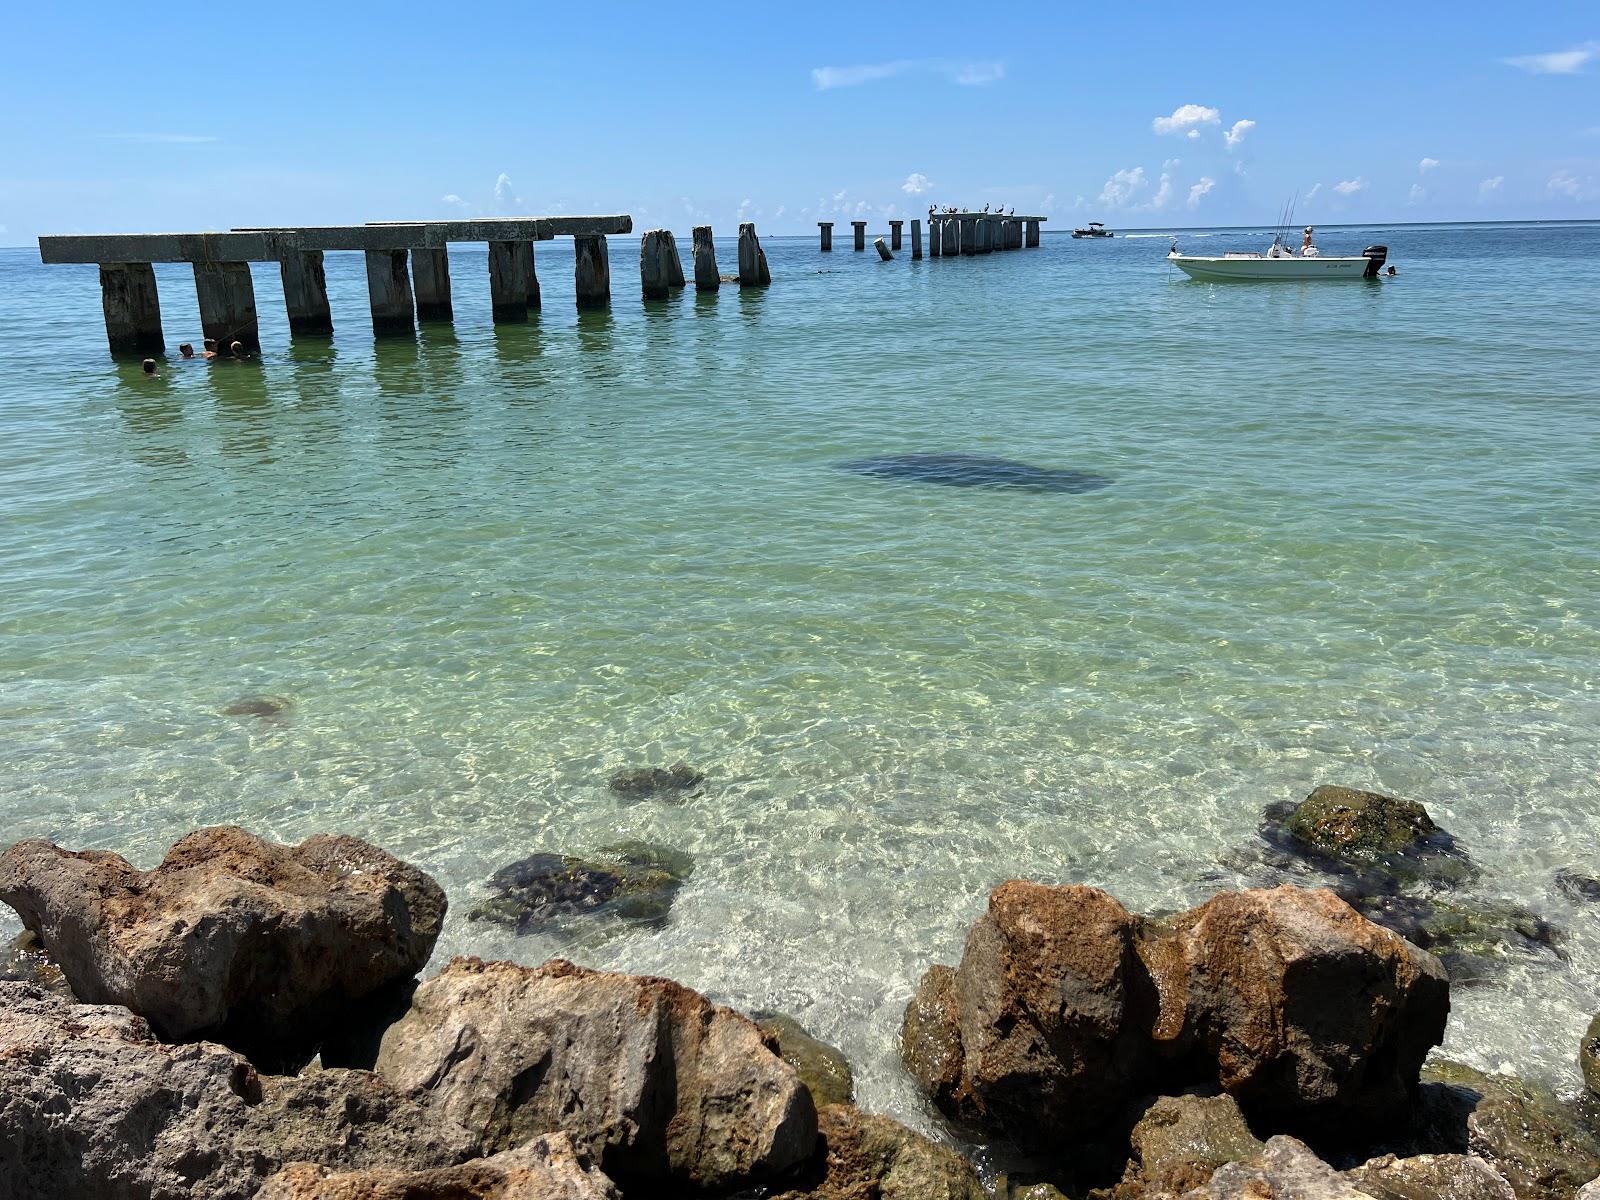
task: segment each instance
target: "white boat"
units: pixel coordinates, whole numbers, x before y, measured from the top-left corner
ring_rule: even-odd
[[[1091,222],[1085,227],[1075,228],[1072,232],[1072,238],[1108,238],[1115,237],[1113,233],[1105,228],[1103,224],[1098,222]]]
[[[1387,259],[1387,246],[1371,245],[1358,256],[1323,256],[1311,240],[1313,229],[1306,227],[1305,240],[1299,253],[1284,245],[1282,235],[1278,235],[1266,252],[1228,252],[1218,258],[1180,254],[1175,238],[1167,260],[1193,278],[1208,281],[1326,280],[1376,278]]]

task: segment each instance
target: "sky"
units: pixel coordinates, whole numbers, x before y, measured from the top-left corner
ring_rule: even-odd
[[[70,6],[7,5],[0,17],[0,245],[27,245],[41,233],[185,230],[521,214],[632,213],[637,229],[756,221],[763,234],[814,232],[816,221],[913,216],[933,205],[998,206],[1047,215],[1056,229],[1096,218],[1122,228],[1272,223],[1291,195],[1306,223],[1600,218],[1600,4],[1350,4],[1297,11],[1261,4],[994,7],[925,2],[874,6],[565,4],[284,3],[242,9],[86,0]]]

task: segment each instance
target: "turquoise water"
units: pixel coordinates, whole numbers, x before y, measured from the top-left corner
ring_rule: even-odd
[[[1520,899],[1570,929],[1570,963],[1512,963],[1498,985],[1457,993],[1449,1050],[1572,1086],[1575,1040],[1600,1001],[1600,929],[1552,885],[1557,868],[1596,869],[1600,748],[1600,395],[1600,226],[1326,229],[1324,253],[1387,242],[1400,277],[1386,283],[1205,286],[1168,272],[1163,237],[1071,242],[981,259],[893,263],[774,238],[771,291],[641,304],[632,283],[636,242],[612,241],[613,312],[578,318],[565,245],[539,247],[546,311],[527,327],[491,327],[482,249],[452,250],[458,320],[413,342],[373,344],[359,258],[329,255],[336,337],[290,345],[274,273],[256,269],[266,355],[258,365],[167,363],[156,381],[105,355],[94,268],[40,267],[35,251],[0,251],[0,725],[2,834],[118,849],[145,866],[192,826],[231,821],[285,840],[333,829],[368,837],[435,873],[454,901],[441,950],[669,973],[738,1006],[784,1008],[848,1051],[867,1105],[921,1123],[926,1115],[894,1057],[900,1012],[927,963],[954,960],[989,887],[1010,876],[1097,882],[1137,909],[1187,905],[1246,880],[1218,860],[1251,840],[1262,807],[1332,781],[1421,799],[1486,867],[1479,894]],[[490,871],[535,849],[582,853],[628,836],[688,850],[698,865],[665,928],[516,935],[465,919]],[[1113,480],[1085,494],[1029,494],[861,477],[836,465],[872,455],[945,452],[1000,456]],[[711,780],[688,804],[619,801],[605,786],[614,768],[685,759]],[[170,345],[198,338],[191,277],[158,267]],[[256,692],[293,701],[281,721],[221,715],[230,700]],[[1259,245],[1260,235],[1217,235],[1184,246]]]

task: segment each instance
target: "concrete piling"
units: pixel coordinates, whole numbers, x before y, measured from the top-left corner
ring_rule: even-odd
[[[741,223],[740,228],[738,250],[739,280],[741,289],[751,287],[763,287],[770,284],[770,273],[753,223]]]
[[[891,231],[890,246],[892,250],[897,251],[902,250],[902,233],[904,220],[891,220],[888,222]]]
[[[942,257],[943,222],[936,217],[930,216],[928,225],[929,241],[929,257]]]
[[[920,219],[912,219],[911,224],[912,256],[913,260],[919,260],[923,258],[922,228]]]
[[[165,347],[160,315],[158,292],[153,267],[150,263],[111,263],[98,265],[109,348],[114,353],[149,354],[164,352]]]
[[[365,255],[370,304],[374,334],[378,336],[406,336],[415,334],[414,308],[406,250],[367,250]]]
[[[979,255],[985,255],[992,252],[992,238],[995,222],[985,217],[976,221],[975,238],[975,253]]]
[[[219,352],[225,354],[232,342],[239,341],[248,352],[257,353],[260,349],[258,322],[250,266],[244,262],[197,262],[193,264],[203,337],[217,340]]]
[[[649,230],[641,236],[639,267],[643,297],[648,300],[658,300],[667,298],[669,291],[669,270],[666,259],[666,244],[663,230]]]
[[[694,226],[692,245],[696,291],[716,292],[720,286],[720,271],[716,260],[712,226]]]
[[[852,221],[854,249],[857,253],[865,250],[865,237],[866,221]]]
[[[606,238],[601,235],[574,236],[576,298],[579,309],[604,309],[610,306],[610,288],[608,254]]]
[[[820,252],[827,253],[832,252],[832,236],[833,222],[818,221],[818,225],[820,233]]]
[[[942,252],[944,256],[955,256],[961,254],[960,241],[960,222],[953,218],[945,218],[941,220],[942,236]]]
[[[880,236],[874,240],[874,247],[877,251],[880,257],[881,261],[891,261],[894,255],[886,244],[884,239]]]
[[[680,255],[672,231],[664,229],[660,231],[664,245],[668,286],[672,289],[682,289],[687,285]]]
[[[1030,248],[1038,247],[1040,243],[1040,222],[1037,220],[1029,220],[1026,224],[1026,246]]]
[[[971,256],[977,254],[977,231],[978,219],[974,217],[962,217],[960,221],[960,253],[964,256]]]
[[[332,333],[331,309],[328,300],[322,250],[289,250],[278,260],[290,331],[293,336],[326,336]]]
[[[492,315],[495,323],[517,323],[528,320],[530,295],[536,288],[532,242],[518,241],[489,241],[488,254]]]
[[[411,267],[416,316],[419,322],[448,322],[453,320],[453,306],[447,248],[418,248],[411,250]]]

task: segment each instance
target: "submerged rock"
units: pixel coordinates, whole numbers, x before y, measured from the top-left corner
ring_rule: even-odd
[[[620,1191],[575,1150],[564,1134],[542,1135],[519,1148],[456,1166],[417,1171],[399,1170],[388,1166],[351,1172],[337,1172],[309,1163],[294,1163],[267,1181],[256,1200],[622,1200]]]
[[[469,916],[509,926],[526,934],[565,918],[602,912],[627,920],[651,923],[665,920],[678,891],[693,872],[693,859],[685,853],[639,841],[628,841],[601,849],[591,860],[541,852],[499,868],[489,881],[491,893]]]
[[[1440,957],[1453,984],[1470,986],[1492,980],[1499,965],[1512,955],[1565,962],[1564,933],[1539,915],[1511,901],[1432,896],[1363,895],[1340,890],[1340,894],[1365,917]]]
[[[72,999],[72,992],[60,967],[48,953],[37,936],[30,931],[26,930],[0,949],[0,982],[18,982],[32,984],[49,991]]]
[[[990,488],[1038,493],[1084,493],[1108,487],[1114,481],[1101,476],[1070,470],[1040,467],[1002,458],[958,453],[888,455],[861,459],[839,464],[839,470],[870,477],[931,483],[945,486]]]
[[[1266,810],[1260,832],[1266,842],[1280,852],[1296,856],[1330,875],[1355,876],[1362,892],[1392,893],[1421,882],[1453,887],[1474,881],[1480,872],[1451,836],[1434,823],[1421,804],[1381,794],[1336,786],[1317,786],[1302,803],[1276,803]]]
[[[669,980],[588,970],[556,959],[535,970],[508,963],[459,958],[417,990],[410,1013],[385,1034],[376,1067],[382,1077],[481,1138],[488,1153],[510,1149],[539,1134],[563,1131],[617,1183],[645,1194],[667,1182],[712,1190],[774,1182],[811,1157],[816,1143],[816,1113],[809,1093],[790,1067],[771,1052],[754,1023]]]
[[[608,782],[610,790],[625,798],[635,800],[657,796],[680,804],[706,781],[706,775],[682,761],[667,768],[653,766],[622,770],[613,773]]]
[[[421,970],[430,956],[447,908],[444,893],[427,874],[354,837],[319,835],[293,847],[265,841],[237,827],[198,830],[175,843],[157,868],[140,872],[117,854],[98,851],[71,852],[39,840],[18,842],[0,857],[0,899],[12,906],[59,964],[74,994],[88,1002],[125,1004],[170,1041],[206,1036],[240,1050],[262,1066],[295,1066],[309,1058],[324,1030],[345,1016],[352,1003]]]
[[[368,1072],[329,1071],[288,1078],[260,1077],[244,1058],[214,1043],[162,1044],[145,1021],[119,1006],[79,1004],[28,985],[0,982],[0,1175],[0,1195],[10,1200],[57,1200],[61,1197],[129,1198],[192,1197],[198,1200],[242,1200],[256,1193],[263,1179],[291,1159],[307,1159],[335,1167],[446,1165],[471,1156],[478,1144],[465,1130],[401,1096]]]
[[[1442,1037],[1449,1006],[1447,981],[1437,959],[1364,919],[1329,891],[1290,888],[1220,894],[1204,905],[1163,923],[1139,921],[1099,889],[1011,882],[996,887],[955,971],[939,966],[928,971],[907,1013],[902,1046],[904,1063],[946,1115],[1040,1151],[1058,1151],[1064,1130],[1079,1140],[1116,1120],[1120,1107],[1140,1095],[1215,1085],[1283,1127],[1311,1127],[1328,1136],[1379,1129],[1405,1118],[1417,1090],[1418,1068]]]
[[[801,1189],[777,1192],[771,1200],[987,1200],[987,1195],[971,1165],[953,1150],[933,1142],[890,1118],[862,1113],[851,1105],[827,1105],[818,1112],[819,1155],[801,1174]]]
[[[227,704],[222,710],[223,715],[232,716],[246,716],[271,720],[279,718],[287,714],[293,706],[293,702],[286,697],[258,695],[244,695]]]
[[[1364,1193],[1376,1200],[1518,1200],[1509,1183],[1485,1160],[1474,1155],[1444,1154],[1424,1154],[1406,1158],[1384,1155],[1345,1172],[1345,1177]]]
[[[758,1012],[751,1015],[761,1032],[773,1042],[780,1057],[793,1068],[811,1093],[816,1107],[820,1109],[826,1105],[851,1103],[854,1098],[853,1072],[847,1059],[839,1050],[813,1037],[794,1019],[778,1013]]]
[[[1578,902],[1589,903],[1600,901],[1600,878],[1572,870],[1560,870],[1554,878],[1559,889],[1571,899]]]

